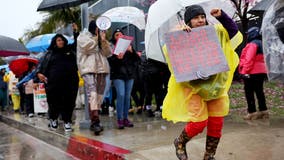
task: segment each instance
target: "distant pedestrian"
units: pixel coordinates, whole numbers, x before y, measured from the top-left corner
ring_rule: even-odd
[[[6,74],[6,69],[4,68],[3,67],[0,71],[0,103],[1,111],[5,111],[7,108],[8,92],[8,86],[7,82],[4,81],[4,78]]]
[[[117,119],[117,123],[118,129],[124,129],[124,127],[132,127],[134,126],[132,122],[128,119],[128,112],[130,107],[130,103],[131,93],[134,81],[135,75],[139,60],[139,57],[133,47],[130,45],[125,53],[119,53],[119,55],[114,54],[108,59],[110,64],[111,69],[110,78],[112,81],[116,90],[116,103]],[[122,31],[118,29],[113,32],[111,41],[113,45],[115,45],[118,39],[124,35]]]
[[[12,71],[10,71],[6,76],[5,74],[5,79],[4,81],[8,82],[8,87],[9,93],[11,96],[13,106],[13,110],[16,114],[17,113],[20,111],[20,94],[19,90],[16,86],[16,85],[18,82],[18,78],[14,75]]]
[[[28,70],[26,72],[26,76],[19,82],[17,84],[18,88],[19,86],[23,86],[24,88],[24,97],[21,97],[25,99],[25,107],[26,115],[31,118],[34,117],[34,104],[33,93],[33,89],[34,85],[33,80],[35,76],[35,71],[37,64],[35,63],[30,63],[32,62],[28,63]]]
[[[251,120],[259,118],[268,118],[269,114],[267,109],[265,96],[263,87],[264,81],[267,77],[267,70],[265,65],[263,52],[262,45],[262,37],[260,34],[260,29],[257,27],[251,27],[247,32],[247,39],[248,43],[243,49],[241,53],[239,68],[239,73],[243,75],[244,87],[247,104],[248,110],[247,108],[248,114],[243,118],[246,120]],[[256,107],[256,103],[254,94],[255,92],[258,103],[259,108],[259,112],[257,112]]]

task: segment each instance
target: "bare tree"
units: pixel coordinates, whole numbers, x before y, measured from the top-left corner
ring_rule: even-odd
[[[248,15],[248,11],[249,7],[253,5],[256,1],[257,0],[229,0],[232,4],[233,2],[234,7],[235,7],[237,12],[236,13],[238,19],[241,23],[242,31],[246,31],[248,28],[248,24],[250,16],[249,18]]]

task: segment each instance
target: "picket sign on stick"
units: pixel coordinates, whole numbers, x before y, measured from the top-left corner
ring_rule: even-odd
[[[172,65],[175,77],[177,82],[183,82],[192,80],[199,79],[201,74],[204,77],[216,74],[222,72],[228,71],[229,69],[225,56],[221,48],[214,26],[205,26],[192,29],[190,33],[183,31],[177,31],[166,33],[164,38],[168,53],[170,61]]]

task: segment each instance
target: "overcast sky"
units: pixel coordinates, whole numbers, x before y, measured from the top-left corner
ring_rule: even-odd
[[[44,14],[40,14],[42,13],[36,11],[39,5],[42,0],[0,0],[0,21],[1,25],[0,30],[0,35],[2,35],[10,37],[17,39],[23,36],[25,30],[35,28],[36,23],[41,21],[44,17]]]

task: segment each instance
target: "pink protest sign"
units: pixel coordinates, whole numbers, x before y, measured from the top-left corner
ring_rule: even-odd
[[[176,31],[165,34],[165,44],[166,44],[170,61],[173,67],[175,77],[177,82],[183,82],[198,79],[200,78],[200,74],[203,78],[204,77],[216,74],[221,72],[228,71],[229,69],[225,56],[221,48],[214,26],[206,26],[192,29],[192,31],[188,33],[184,31]]]

